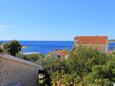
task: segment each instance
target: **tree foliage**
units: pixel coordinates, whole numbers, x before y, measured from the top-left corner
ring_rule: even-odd
[[[41,60],[42,61],[44,57],[44,55],[40,54],[30,54],[26,55],[21,53],[17,53],[16,56],[23,59],[33,62],[40,64]]]
[[[113,83],[115,79],[115,56],[114,54],[110,54],[110,55],[100,52],[93,48],[89,47],[83,47],[81,46],[71,51],[70,55],[68,59],[62,62],[61,62],[58,60],[52,61],[48,63],[48,67],[47,65],[46,67],[49,72],[50,69],[50,72],[52,80],[52,84],[55,86],[59,85],[60,80],[61,82],[61,84],[65,86],[111,86]],[[74,83],[74,85],[71,84]]]
[[[5,43],[4,46],[4,51],[7,52],[12,55],[15,56],[16,54],[17,53],[21,51],[21,45],[17,40],[13,40],[13,41]]]
[[[106,64],[101,65],[97,65],[92,68],[92,72],[87,76],[84,78],[84,81],[87,83],[93,84],[91,83],[96,84],[98,84],[100,86],[112,86],[115,81],[115,55],[111,54],[112,55],[108,55],[108,59],[106,63]]]
[[[1,47],[0,49],[0,53],[3,53],[3,49]]]

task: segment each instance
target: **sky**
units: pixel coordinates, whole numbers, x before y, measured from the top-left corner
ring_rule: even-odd
[[[115,0],[0,0],[0,40],[15,40],[13,39],[21,40],[62,40],[66,41],[70,40],[74,40],[74,37],[79,35],[82,36],[87,36],[94,35],[92,36],[99,35],[105,35],[109,36],[109,39],[115,39]]]

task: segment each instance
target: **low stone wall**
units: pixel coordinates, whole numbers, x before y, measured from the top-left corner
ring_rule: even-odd
[[[38,75],[38,70],[41,69],[42,69],[42,67],[31,62],[20,59],[9,55],[0,55],[0,86],[36,86],[36,82]]]

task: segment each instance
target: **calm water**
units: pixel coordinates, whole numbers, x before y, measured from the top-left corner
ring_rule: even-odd
[[[56,49],[66,49],[64,48],[69,49],[71,49],[73,44],[73,41],[22,41],[20,42],[23,46],[27,46],[27,48],[22,49],[22,52],[26,53],[31,52],[29,53],[33,52],[36,52],[45,54]]]
[[[45,54],[56,49],[66,49],[64,48],[69,49],[71,49],[73,44],[73,41],[20,41],[20,42],[23,46],[27,46],[27,48],[23,48],[22,51],[24,53],[33,53],[34,52],[41,53]],[[108,50],[112,50],[115,49],[115,43],[109,43],[109,45]]]

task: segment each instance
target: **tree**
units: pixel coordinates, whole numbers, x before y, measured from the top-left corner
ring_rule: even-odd
[[[3,53],[3,49],[1,47],[0,49],[0,53]]]
[[[41,60],[40,61],[44,58],[44,55],[40,54],[29,54],[28,56],[27,54],[27,58],[29,61],[36,62],[37,60]]]
[[[16,40],[14,40],[10,42],[4,44],[4,48],[5,52],[7,52],[12,55],[15,56],[17,55],[15,54],[21,51],[21,44]]]
[[[4,49],[0,48],[0,57],[2,57],[3,50]]]
[[[106,61],[106,54],[100,52],[93,48],[89,47],[83,47],[82,46],[78,47],[77,49],[75,49],[72,51],[70,56],[68,60],[67,61],[68,66],[69,64],[70,73],[74,73],[72,74],[76,73],[77,77],[79,77],[79,79],[77,80],[82,81],[84,77],[85,76],[91,72],[92,72],[92,70],[93,66],[98,65],[104,64]]]
[[[106,63],[107,64],[100,65],[96,65],[92,68],[92,72],[88,74],[88,75],[84,77],[84,82],[89,86],[89,84],[94,84],[100,86],[112,86],[115,81],[115,56],[113,55],[109,55],[108,60]]]

